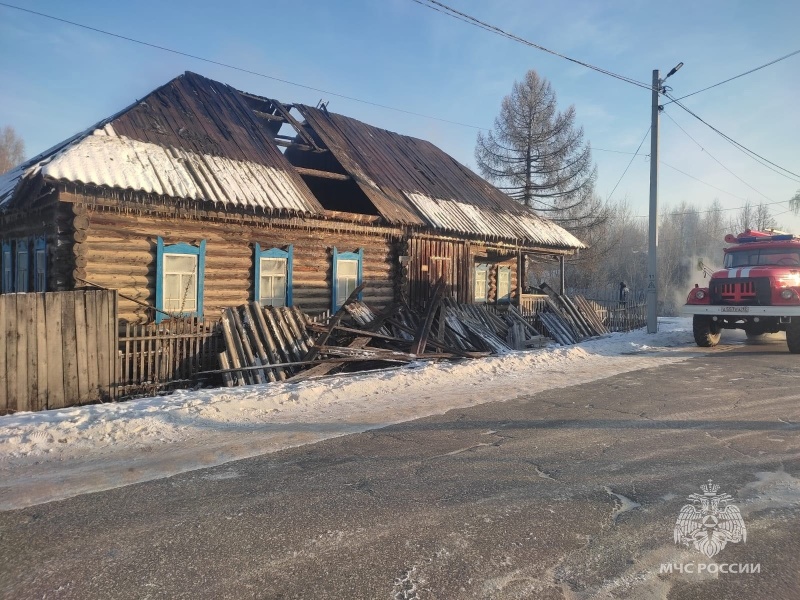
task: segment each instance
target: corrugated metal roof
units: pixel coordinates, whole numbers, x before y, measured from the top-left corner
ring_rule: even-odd
[[[0,178],[0,209],[7,209],[26,181],[39,174],[54,180],[220,203],[230,207],[251,208],[307,214],[323,214],[324,210],[300,176],[274,144],[271,134],[253,114],[237,91],[231,87],[188,73],[173,80],[130,107],[30,161]]]
[[[516,202],[430,142],[384,130],[344,116],[298,104],[297,109],[302,113],[310,130],[314,132],[356,182],[384,218],[393,224],[420,225],[450,232],[528,242],[556,248],[572,249],[585,247],[577,238],[556,224],[535,214],[532,210]]]

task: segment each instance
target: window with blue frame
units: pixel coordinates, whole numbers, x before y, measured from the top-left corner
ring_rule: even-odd
[[[362,282],[363,266],[363,247],[356,252],[339,252],[335,246],[333,249],[332,265],[333,269],[332,278],[332,307],[334,312],[337,311],[352,293]],[[361,299],[360,293],[358,298]]]
[[[474,302],[479,303],[483,303],[487,302],[488,296],[488,274],[489,268],[487,264],[475,264],[474,279]]]
[[[166,318],[165,312],[175,316],[192,316],[203,317],[204,268],[206,243],[203,239],[198,247],[185,243],[165,245],[163,239],[159,236],[157,247],[156,308],[163,312],[156,312],[156,322],[160,322]]]
[[[16,263],[14,291],[19,292],[29,292],[30,268],[30,256],[28,239],[24,238],[16,241],[15,245],[16,257]]]
[[[39,292],[43,292],[47,291],[46,269],[46,239],[42,236],[35,238],[34,244],[34,291]]]
[[[256,243],[254,247],[254,298],[261,306],[272,306],[276,307],[292,305],[292,284],[293,246],[289,245],[285,250],[274,248],[262,250],[260,244]]]
[[[10,293],[14,291],[13,266],[13,259],[11,243],[10,241],[2,241],[2,279],[0,282],[3,293]]]
[[[502,266],[498,267],[497,290],[497,303],[509,303],[511,295],[511,270],[509,267]]]

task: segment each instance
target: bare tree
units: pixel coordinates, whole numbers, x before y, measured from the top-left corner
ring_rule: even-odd
[[[791,210],[796,214],[800,211],[800,189],[795,194],[789,201]]]
[[[0,132],[0,174],[5,173],[23,161],[25,157],[25,148],[23,140],[17,134],[13,127],[9,126],[5,126]]]
[[[607,210],[598,210],[602,205],[594,194],[596,168],[592,161],[590,145],[583,140],[583,129],[575,125],[575,110],[572,105],[563,112],[558,112],[555,92],[547,80],[530,69],[521,82],[514,82],[511,94],[503,99],[500,114],[495,118],[493,130],[486,134],[478,133],[475,155],[481,173],[511,197],[571,230],[586,230],[608,219]]]
[[[749,229],[755,229],[755,216],[756,210],[750,201],[748,200],[738,213],[731,217],[730,226],[735,235]]]
[[[773,217],[769,208],[763,201],[756,208],[754,217],[755,221],[755,229],[761,231],[777,228],[777,220]]]

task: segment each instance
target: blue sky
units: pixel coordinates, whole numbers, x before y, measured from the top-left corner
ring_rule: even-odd
[[[650,124],[650,92],[462,23],[407,0],[295,0],[291,2],[144,0],[129,2],[18,0],[20,6],[328,91],[471,125],[461,126],[372,106],[130,43],[0,6],[0,125],[13,125],[26,141],[28,156],[39,152],[123,108],[187,69],[257,94],[314,105],[321,99],[330,100],[330,109],[394,131],[428,139],[473,169],[476,127],[490,128],[504,97],[529,68],[550,80],[563,108],[573,103],[599,168],[598,195],[608,196],[631,157],[598,149],[634,152]],[[739,1],[613,1],[447,0],[449,5],[547,47],[649,84],[654,67],[665,73],[681,60],[686,66],[669,81],[677,96],[687,94],[799,49],[800,3],[795,0]],[[702,208],[718,197],[726,208],[740,207],[746,200],[772,202],[788,201],[800,185],[757,164],[673,104],[666,111],[701,145],[702,149],[667,118],[661,120],[661,207],[666,210],[685,200]],[[687,106],[730,136],[778,164],[800,174],[800,54],[761,71],[685,100]],[[647,214],[649,162],[638,156],[613,196],[628,199],[637,214]],[[787,212],[778,216],[780,223],[800,233],[800,219]],[[773,214],[787,211],[787,204],[774,204]],[[672,169],[676,168],[707,183],[700,183]],[[740,178],[723,169],[712,156]]]

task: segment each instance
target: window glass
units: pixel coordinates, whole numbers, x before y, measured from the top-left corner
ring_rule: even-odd
[[[337,266],[337,298],[339,303],[343,303],[357,287],[358,271],[358,260],[345,260],[339,259]]]
[[[3,251],[2,269],[3,269],[2,291],[7,292],[13,291],[13,275],[12,254],[9,248]]]
[[[475,269],[474,280],[474,302],[484,302],[487,300],[488,282],[488,270],[487,265],[477,265]]]
[[[287,288],[287,259],[283,258],[260,258],[260,270],[261,274],[260,283],[260,296],[259,300],[262,306],[285,306],[286,302]]]
[[[505,267],[500,267],[498,270],[498,302],[506,302],[510,299],[511,279],[511,270]]]
[[[15,291],[20,292],[28,292],[29,268],[29,255],[27,247],[18,242],[17,251],[17,256],[16,267],[17,265]]]
[[[163,310],[172,313],[196,312],[197,308],[197,280],[196,275],[198,257],[193,255],[171,254],[164,254],[164,287]]]
[[[46,291],[46,254],[44,250],[36,250],[35,257],[35,291],[40,292]]]
[[[796,267],[800,266],[800,252],[785,248],[749,250],[730,252],[725,255],[724,264],[725,268],[734,268],[752,266],[759,266],[770,265]]]

